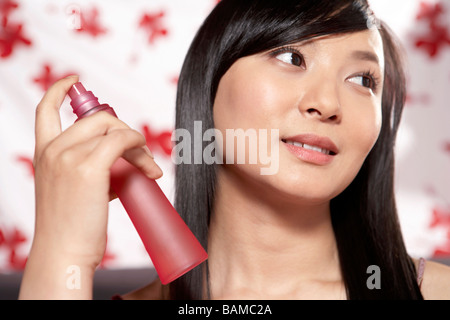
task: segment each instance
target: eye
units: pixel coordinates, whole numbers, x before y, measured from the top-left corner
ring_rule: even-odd
[[[271,53],[272,56],[281,61],[285,63],[290,64],[297,67],[302,67],[304,64],[304,59],[302,55],[299,51],[294,48],[288,47],[283,47]]]
[[[359,75],[353,76],[348,79],[351,82],[372,90],[372,91],[376,91],[378,82],[374,75],[370,72],[366,72],[364,73]]]
[[[360,85],[368,88],[372,88],[372,81],[369,77],[361,76],[356,76],[351,78],[350,77],[349,81]]]
[[[276,58],[283,62],[296,66],[300,67],[303,63],[303,58],[299,55],[295,53],[290,52],[286,52],[276,56]]]

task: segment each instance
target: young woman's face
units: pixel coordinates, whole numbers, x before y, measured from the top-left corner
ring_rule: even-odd
[[[225,165],[226,170],[232,170],[240,178],[256,184],[255,192],[275,192],[287,200],[307,200],[319,203],[328,201],[340,193],[351,183],[377,139],[381,126],[381,103],[384,63],[382,38],[376,29],[341,35],[326,36],[246,57],[237,60],[224,75],[219,84],[214,105],[214,127],[222,132],[224,139],[224,149],[227,142],[226,129],[239,129],[260,133],[262,129],[279,129],[279,153],[270,155],[273,161],[278,160],[278,171],[272,174],[262,175],[260,169],[268,166],[261,163],[251,164],[248,156],[252,151],[247,141],[242,151],[236,145],[234,155],[234,164]],[[237,155],[245,150],[247,164],[237,164]],[[230,158],[223,149],[225,163],[230,163]]]

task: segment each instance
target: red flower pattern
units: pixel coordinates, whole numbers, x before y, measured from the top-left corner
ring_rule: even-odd
[[[95,7],[88,9],[80,9],[80,27],[73,29],[77,32],[87,34],[95,38],[100,35],[103,35],[107,33],[107,29],[103,26],[101,24],[99,20],[99,10]]]
[[[444,141],[443,150],[449,154],[450,156],[450,141],[446,141],[445,143]]]
[[[10,270],[23,270],[25,266],[27,257],[19,255],[18,251],[23,244],[25,244],[28,239],[22,231],[15,227],[10,230],[0,229],[0,250],[6,250],[7,254],[7,263],[6,268]],[[2,266],[0,264],[0,271],[2,271],[1,268]]]
[[[171,131],[163,131],[159,133],[153,132],[148,124],[143,124],[141,130],[146,139],[148,148],[154,152],[160,150],[167,156],[170,157],[172,149],[172,145],[171,136],[172,135]]]
[[[448,18],[449,7],[447,1],[422,1],[414,18],[416,23],[415,30],[419,30],[410,40],[416,52],[422,52],[434,60],[450,48],[450,26]],[[14,15],[21,12],[23,2],[16,0],[0,0],[0,63],[8,63],[19,52],[34,54],[41,44],[38,39],[30,37],[30,30],[35,30],[30,21]],[[145,10],[136,13],[131,28],[145,35],[148,44],[154,45],[163,38],[170,39],[172,31],[176,27],[170,24],[167,18],[171,13],[169,9],[151,11]],[[8,229],[4,226],[0,226],[0,251],[7,259],[1,262],[0,267],[9,270],[22,270],[26,261],[22,248],[31,241],[31,237],[17,226]],[[106,13],[97,1],[98,5],[79,9],[80,26],[69,32],[73,38],[86,37],[93,39],[92,45],[96,45],[95,40],[101,37],[112,36],[120,24],[107,26],[102,22],[102,16]],[[428,228],[432,231],[443,228],[447,233],[447,237],[443,239],[442,243],[431,250],[434,257],[450,257],[450,208],[437,206],[430,211],[431,219]],[[65,70],[58,70],[54,63],[45,63],[36,67],[30,66],[30,71],[26,78],[28,82],[24,87],[30,82],[44,91],[48,89],[55,81],[68,75],[79,73]],[[140,125],[140,130],[146,138],[149,148],[154,152],[159,152],[169,158],[172,150],[171,130],[156,130],[148,123]],[[409,92],[407,104],[417,106],[426,106],[427,110],[431,110],[439,99],[431,92],[423,91]],[[31,156],[19,152],[13,155],[13,161],[23,167],[24,172],[33,180],[34,170]],[[100,267],[107,268],[110,261],[120,259],[120,252],[112,252],[108,247]],[[45,12],[53,18],[59,15],[67,15],[66,11],[62,10],[59,2],[55,1],[53,5]],[[445,137],[443,142],[438,142],[443,153],[450,156],[450,137]],[[178,81],[178,75],[168,74],[161,78],[170,85],[176,85]],[[129,65],[137,65],[141,62],[135,55],[129,59]],[[437,196],[431,185],[427,196],[432,198]],[[0,112],[9,106],[2,98]],[[217,5],[221,0],[210,0],[210,5]],[[54,57],[48,56],[45,61],[52,61]],[[82,2],[75,0],[74,6]]]
[[[415,41],[415,45],[417,48],[425,50],[431,58],[435,58],[442,49],[450,45],[450,33],[447,25],[443,23],[443,19],[439,19],[446,13],[442,2],[433,4],[425,2],[422,2],[418,13],[416,17],[417,21],[424,21],[428,27],[427,33],[416,37]]]
[[[19,23],[10,22],[6,17],[4,17],[1,24],[0,28],[0,57],[5,58],[10,57],[16,47],[21,44],[27,46],[31,46],[32,41],[23,34],[23,24]]]
[[[16,157],[16,159],[19,163],[23,163],[25,166],[27,171],[29,172],[30,176],[34,177],[34,170],[33,161],[31,157],[20,155]]]
[[[161,11],[156,13],[144,13],[141,18],[139,22],[139,27],[147,33],[148,37],[148,41],[150,44],[154,44],[155,40],[160,37],[167,36],[168,32],[167,28],[163,25],[163,19],[165,15],[165,11]]]
[[[52,84],[58,80],[68,76],[72,74],[78,74],[74,72],[67,72],[63,74],[57,75],[56,75],[52,69],[51,65],[47,64],[43,64],[41,71],[41,74],[34,78],[33,77],[33,82],[40,86],[43,91],[46,91]]]
[[[447,231],[447,237],[445,242],[439,245],[435,248],[433,253],[433,257],[437,258],[441,258],[445,256],[450,256],[450,207],[446,209],[435,207],[432,212],[432,219],[429,225],[430,229],[441,228],[445,228]]]
[[[5,20],[7,20],[12,11],[18,8],[19,4],[17,2],[9,0],[0,0],[0,15],[2,23],[2,24],[5,23],[6,24]]]

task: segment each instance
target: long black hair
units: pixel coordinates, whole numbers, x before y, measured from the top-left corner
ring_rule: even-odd
[[[384,23],[375,19],[366,0],[344,0],[336,1],[322,0],[253,0],[222,0],[210,14],[197,33],[188,51],[179,79],[176,104],[176,129],[183,128],[194,134],[194,121],[202,121],[203,131],[213,127],[213,104],[220,79],[232,64],[240,58],[292,43],[325,35],[362,31],[374,26],[378,28],[383,40],[385,60],[385,75],[382,100],[382,128],[378,139],[353,182],[330,203],[331,217],[338,248],[341,271],[349,299],[423,299],[417,283],[415,267],[405,248],[397,215],[394,193],[394,144],[406,94],[404,73],[400,51],[395,37]],[[175,167],[175,207],[202,245],[207,249],[209,219],[213,209],[216,174],[216,164],[182,164]],[[207,262],[170,284],[170,298],[175,299],[203,299],[209,276]],[[367,285],[368,274],[367,268],[371,265],[377,265],[381,273],[381,289],[369,289]]]

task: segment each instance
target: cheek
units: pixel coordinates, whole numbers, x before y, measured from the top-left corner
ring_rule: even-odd
[[[257,170],[260,163],[260,147],[266,152],[267,148],[264,142],[272,137],[267,137],[273,128],[278,128],[277,119],[279,119],[280,107],[284,105],[282,88],[266,71],[255,68],[251,60],[243,58],[234,63],[231,68],[224,74],[219,83],[213,108],[214,125],[216,129],[222,133],[222,154],[224,163],[242,164],[243,158],[246,165],[238,166],[243,170]],[[227,154],[227,149],[231,147],[234,155]],[[259,139],[264,135],[264,140]]]
[[[260,60],[251,56],[237,60],[222,77],[219,83],[214,103],[213,112],[215,127],[220,130],[228,128],[254,129],[276,127],[274,122],[282,111],[282,107],[286,105],[286,101],[283,101],[288,95],[286,91],[286,86],[275,77],[272,69],[268,68],[262,68]]]
[[[381,119],[381,107],[375,105],[358,112],[354,112],[352,117],[350,117],[345,136],[345,140],[349,143],[345,143],[345,147],[347,155],[346,164],[349,168],[348,169],[352,176],[355,176],[363,164],[367,156],[373,147],[377,140],[380,132],[382,122]]]
[[[361,119],[359,126],[356,126],[354,132],[355,141],[358,145],[357,148],[360,152],[364,160],[376,142],[378,138],[380,131],[382,123],[381,116],[381,107],[372,107],[370,112],[366,112],[360,119]]]
[[[350,113],[343,116],[347,123],[342,124],[344,129],[342,137],[342,148],[340,158],[334,170],[334,177],[335,181],[339,181],[334,193],[336,195],[343,191],[351,183],[358,173],[377,140],[381,129],[381,108],[376,102],[372,105],[368,105],[365,109],[354,107]]]

